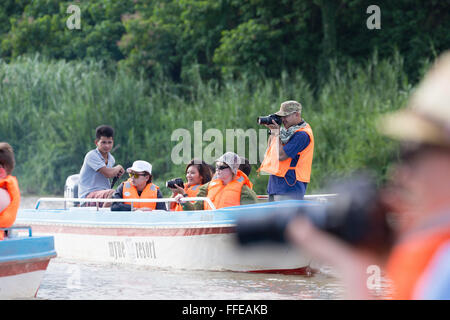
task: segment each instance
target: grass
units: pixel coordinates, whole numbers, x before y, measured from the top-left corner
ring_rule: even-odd
[[[240,79],[219,84],[215,81],[203,82],[197,76],[192,84],[177,85],[163,80],[151,84],[144,79],[138,79],[120,70],[113,74],[105,72],[101,62],[89,61],[78,62],[50,61],[37,56],[20,58],[11,65],[0,61],[0,140],[9,142],[15,149],[17,166],[14,173],[18,178],[23,192],[27,194],[62,194],[66,176],[79,172],[85,153],[94,147],[95,129],[99,124],[110,124],[116,129],[114,157],[127,169],[137,158],[152,162],[155,183],[159,185],[165,195],[169,194],[164,186],[167,179],[184,176],[184,164],[176,165],[171,161],[171,152],[178,142],[170,139],[175,129],[186,128],[193,138],[193,121],[202,121],[203,133],[210,129],[216,129],[223,134],[223,151],[237,151],[237,140],[234,150],[225,150],[226,129],[260,130],[255,118],[278,111],[280,102],[291,99],[300,101],[304,108],[303,116],[312,126],[315,137],[315,151],[311,183],[307,193],[317,192],[331,178],[345,175],[356,169],[368,168],[376,172],[380,182],[384,179],[387,170],[397,156],[395,143],[379,135],[376,126],[376,121],[380,115],[404,106],[412,88],[403,70],[402,58],[397,55],[390,60],[379,61],[375,55],[363,65],[332,66],[330,77],[318,88],[311,88],[300,72],[289,75],[285,73],[278,79],[244,77]],[[255,175],[258,164],[253,165],[251,177],[257,194],[264,194],[268,177]],[[202,141],[202,151],[206,149],[212,141]],[[191,151],[196,146],[192,140]],[[246,141],[247,153],[250,147]]]

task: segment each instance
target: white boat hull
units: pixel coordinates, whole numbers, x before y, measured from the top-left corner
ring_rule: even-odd
[[[226,270],[244,272],[269,272],[291,274],[311,274],[311,259],[286,245],[264,245],[244,247],[238,245],[235,230],[235,221],[237,214],[254,212],[255,208],[244,206],[213,211],[181,212],[112,212],[107,209],[92,209],[72,208],[72,210],[20,210],[16,221],[31,225],[36,235],[52,235],[55,239],[55,247],[59,257],[85,261],[140,265],[161,268],[170,268],[196,270]]]

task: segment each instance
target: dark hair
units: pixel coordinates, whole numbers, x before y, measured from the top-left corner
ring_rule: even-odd
[[[240,159],[244,161],[244,163],[241,163],[238,169],[245,173],[248,177],[250,175],[251,171],[251,165],[249,164],[249,160],[245,158],[242,158]]]
[[[215,166],[211,165],[212,164],[207,164],[212,174],[213,175],[214,175],[216,170]]]
[[[5,142],[0,142],[0,163],[4,168],[7,174],[10,175],[12,172],[15,166],[15,161],[13,149],[10,144],[9,144]]]
[[[204,184],[212,180],[212,173],[210,167],[207,163],[202,160],[194,159],[192,159],[187,165],[185,171],[186,174],[190,166],[195,165],[199,172],[199,174],[202,178],[202,184]]]
[[[111,126],[105,125],[101,125],[96,128],[96,138],[99,139],[103,136],[106,137],[114,137],[114,130]]]

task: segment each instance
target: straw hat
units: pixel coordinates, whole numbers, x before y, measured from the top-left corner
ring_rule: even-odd
[[[450,51],[447,51],[438,58],[433,66],[428,72],[416,90],[411,97],[407,107],[403,109],[384,116],[379,126],[382,131],[382,133],[400,141],[430,144],[450,147]]]

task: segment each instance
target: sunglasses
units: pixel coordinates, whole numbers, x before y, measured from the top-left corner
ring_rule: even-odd
[[[146,174],[129,173],[130,178],[134,178],[137,179],[141,176],[145,176]]]
[[[220,166],[216,166],[216,170],[224,170],[228,168],[231,168],[227,165],[224,164]]]

